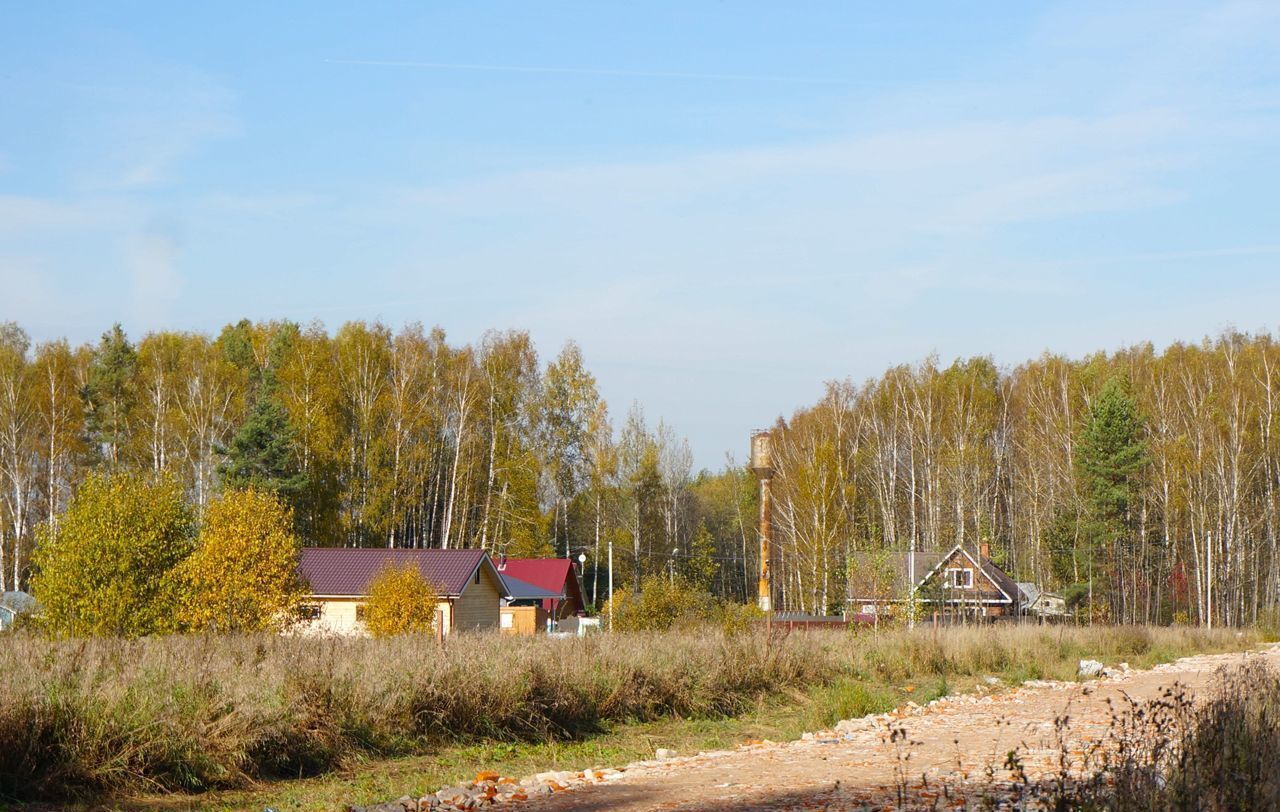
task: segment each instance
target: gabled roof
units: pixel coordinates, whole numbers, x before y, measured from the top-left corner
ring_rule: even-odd
[[[915,588],[921,587],[959,553],[985,576],[1002,598],[994,602],[1001,603],[1015,603],[1019,590],[1011,578],[997,565],[988,558],[973,555],[961,545],[957,544],[944,552],[939,551],[907,553],[903,552],[853,553],[852,558],[854,568],[876,566],[878,561],[883,561],[888,570],[890,583],[884,585],[884,593],[895,596],[889,600],[905,600],[910,580],[909,574],[914,556]],[[857,600],[874,597],[858,594],[856,586],[850,599]]]
[[[370,582],[387,566],[415,566],[443,597],[459,597],[472,581],[478,569],[485,566],[491,573],[504,596],[507,589],[484,550],[475,549],[306,548],[302,549],[298,573],[310,584],[309,594],[319,596],[342,597],[362,597],[367,595]]]
[[[504,572],[500,574],[507,588],[508,595],[512,600],[551,599],[563,599],[563,592],[546,589],[516,578],[508,573]]]
[[[1001,592],[1009,598],[1010,603],[1019,603],[1019,591],[1011,576],[989,558],[982,558],[981,565],[984,573],[997,585]]]
[[[577,573],[569,559],[549,558],[509,558],[499,562],[498,569],[504,578],[509,576],[553,593],[552,597],[563,599],[577,598],[580,603],[584,603]]]
[[[855,572],[881,566],[885,567],[889,582],[880,585],[887,594],[903,595],[907,592],[912,568],[911,558],[914,557],[914,570],[917,587],[923,580],[925,575],[935,568],[943,559],[943,554],[935,551],[918,551],[913,553],[885,551],[876,553],[862,552],[851,553],[851,567]]]
[[[918,584],[921,585],[932,576],[947,562],[954,558],[958,553],[968,560],[972,565],[984,574],[1003,596],[1002,603],[1014,603],[1017,592],[1017,588],[1013,580],[989,559],[981,556],[976,557],[969,553],[961,544],[957,544],[943,556],[941,560]]]

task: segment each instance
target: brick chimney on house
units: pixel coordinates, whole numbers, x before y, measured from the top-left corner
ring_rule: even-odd
[[[988,541],[984,540],[980,544],[980,555],[982,559],[990,559],[990,546]]]

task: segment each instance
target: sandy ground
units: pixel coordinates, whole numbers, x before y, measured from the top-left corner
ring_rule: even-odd
[[[887,715],[843,722],[834,730],[817,732],[792,743],[750,745],[736,749],[634,764],[612,780],[530,800],[519,809],[540,812],[556,810],[837,809],[896,808],[901,777],[914,787],[911,806],[964,806],[949,800],[957,791],[971,796],[1010,774],[1003,768],[1007,752],[1020,746],[1026,771],[1031,780],[1056,770],[1064,742],[1073,759],[1105,734],[1112,718],[1110,701],[1127,705],[1126,696],[1139,701],[1159,697],[1166,687],[1179,683],[1194,691],[1203,691],[1220,668],[1241,664],[1248,657],[1263,657],[1280,667],[1280,648],[1272,647],[1262,652],[1195,656],[1157,667],[1082,683],[1038,682],[984,696],[947,697],[924,708],[908,707]],[[1064,733],[1055,729],[1055,719],[1067,718]],[[939,786],[952,788],[940,797]]]

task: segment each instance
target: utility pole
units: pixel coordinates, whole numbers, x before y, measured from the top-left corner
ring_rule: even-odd
[[[908,602],[907,606],[908,614],[908,628],[914,629],[915,624],[915,617],[917,610],[916,592],[917,586],[916,582],[915,561],[915,541],[913,537],[910,543],[910,547],[908,553]]]
[[[1206,589],[1206,616],[1207,622],[1206,627],[1211,631],[1213,626],[1213,535],[1211,532],[1206,534],[1206,558],[1207,562]]]
[[[758,584],[758,606],[766,613],[767,625],[771,629],[773,610],[771,596],[771,526],[772,510],[771,481],[774,473],[771,451],[771,434],[767,431],[755,431],[751,437],[750,468],[760,482],[759,542],[760,546],[760,574]]]

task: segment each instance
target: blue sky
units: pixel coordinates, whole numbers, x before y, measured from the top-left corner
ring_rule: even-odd
[[[577,339],[618,417],[634,399],[690,437],[699,465],[718,466],[727,450],[742,458],[748,431],[817,398],[826,379],[867,376],[936,351],[943,360],[980,353],[1010,365],[1050,349],[1075,355],[1141,341],[1193,340],[1226,327],[1273,328],[1280,307],[1280,3],[856,3],[683,3],[423,3],[337,4],[7,3],[0,21],[0,320],[17,319],[38,339],[92,340],[117,319],[135,337],[157,328],[214,330],[240,317],[439,323],[456,342],[474,340],[487,328],[528,328],[548,359],[567,338]]]

